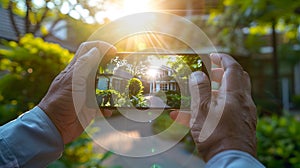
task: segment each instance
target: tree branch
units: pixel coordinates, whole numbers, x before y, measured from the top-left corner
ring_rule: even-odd
[[[13,11],[13,2],[11,1],[9,1],[8,9],[9,13],[9,17],[14,30],[17,37],[17,40],[21,39],[20,38],[20,32],[16,24],[16,23]]]
[[[33,32],[35,35],[37,32],[40,28],[43,21],[46,17],[49,10],[49,8],[47,6],[47,0],[45,6],[45,11],[44,11],[42,16],[40,20],[38,21],[37,19],[37,23]]]
[[[31,11],[31,5],[30,0],[26,0],[26,4],[25,2],[26,6],[26,10],[25,21],[25,31],[26,33],[30,33],[30,20],[29,15]]]

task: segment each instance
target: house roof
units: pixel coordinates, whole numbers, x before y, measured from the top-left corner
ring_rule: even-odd
[[[15,31],[11,22],[10,15],[8,10],[1,7],[1,4],[0,7],[0,39],[4,39],[10,41],[17,41],[18,39],[17,35]],[[74,53],[77,49],[78,45],[60,39],[54,36],[47,36],[45,39],[45,41],[56,43],[69,50]],[[25,34],[25,24],[24,19],[19,16],[15,15],[14,14],[14,19],[17,27],[21,34]]]
[[[0,27],[0,39],[10,40],[14,40],[15,41],[18,39],[16,34],[13,28],[11,21],[10,22],[9,11],[6,9],[2,9],[4,8],[0,7]],[[20,33],[24,34],[25,32],[25,25],[24,21],[21,17],[14,15],[14,20],[15,18],[16,25],[18,28],[20,32]]]

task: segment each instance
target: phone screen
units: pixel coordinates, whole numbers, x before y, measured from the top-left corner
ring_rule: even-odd
[[[191,52],[173,52],[159,51],[155,51],[125,52],[120,52],[105,65],[100,67],[96,82],[96,96],[97,102],[100,108],[125,108],[148,109],[190,109],[190,105],[191,99],[188,86],[190,74],[194,71],[198,71],[204,69],[200,58],[198,54]]]

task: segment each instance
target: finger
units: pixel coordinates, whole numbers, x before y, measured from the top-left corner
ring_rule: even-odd
[[[217,100],[217,99],[219,95],[219,91],[217,90],[212,90],[211,95],[211,100],[213,101]]]
[[[216,82],[221,83],[223,77],[224,71],[222,68],[213,68],[212,71],[211,76],[211,80]]]
[[[72,95],[75,108],[77,114],[82,113],[84,110],[87,99],[87,80],[88,76],[92,69],[92,67],[100,61],[98,56],[99,52],[97,48],[93,48],[87,53],[85,55],[78,59],[74,65],[75,68],[73,73],[72,82]]]
[[[74,57],[66,69],[70,69],[74,65],[78,58],[79,58],[84,55],[88,52],[93,48],[96,47],[99,51],[100,52],[99,56],[101,57],[100,60],[102,59],[104,55],[110,56],[115,55],[116,51],[117,51],[115,47],[112,45],[108,43],[101,41],[88,41],[90,42],[85,42],[81,44],[76,53]]]
[[[192,73],[189,81],[191,82],[189,84],[191,96],[191,107],[192,111],[191,115],[190,126],[192,127],[197,118],[205,118],[207,114],[211,97],[211,89],[210,82],[207,76],[202,72],[197,71]],[[198,123],[199,122],[203,120],[197,119]]]
[[[230,56],[226,54],[225,54],[214,53],[210,55],[212,62],[220,66],[224,69],[224,73],[222,81],[221,87],[224,91],[228,91],[241,89],[244,87],[242,82],[239,82],[243,80],[243,70],[240,64],[236,61]]]
[[[72,84],[80,84],[80,81],[76,81],[78,80],[82,80],[81,82],[85,83],[90,74],[93,69],[97,69],[99,62],[100,62],[99,51],[98,49],[94,47],[87,53],[78,59],[74,65],[75,68],[73,74],[73,82],[76,82]]]
[[[242,70],[242,68],[238,62],[231,56],[227,54],[223,53],[211,53],[210,56],[212,62],[218,66],[224,68],[226,71],[226,68],[234,68]]]
[[[173,112],[169,112],[171,113],[169,114],[171,118],[172,119],[176,122],[187,127],[191,126],[190,125],[191,114],[190,113],[175,111],[171,111]]]
[[[101,110],[102,114],[104,117],[108,117],[112,116],[112,111],[108,109],[103,109],[105,110]]]

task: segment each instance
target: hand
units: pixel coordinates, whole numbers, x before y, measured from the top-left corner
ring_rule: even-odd
[[[95,41],[93,42],[86,42],[81,44],[70,64],[54,79],[46,95],[38,105],[49,117],[60,133],[65,144],[73,140],[80,135],[95,116],[100,112],[95,99],[95,79],[99,64],[104,55],[115,55],[116,49],[111,45],[104,42]],[[110,111],[104,110],[102,115],[107,116],[111,115]]]
[[[251,85],[249,76],[233,58],[225,54],[211,54],[210,57],[213,63],[222,68],[213,68],[211,72],[211,80],[220,83],[220,88],[217,90],[211,90],[211,83],[206,75],[202,72],[195,72],[191,75],[190,82],[190,89],[192,100],[191,104],[192,114],[188,115],[175,111],[170,114],[171,118],[175,119],[191,128],[191,133],[199,152],[203,157],[205,161],[207,161],[216,154],[225,150],[240,150],[248,153],[255,157],[256,157],[256,108],[251,97]]]

